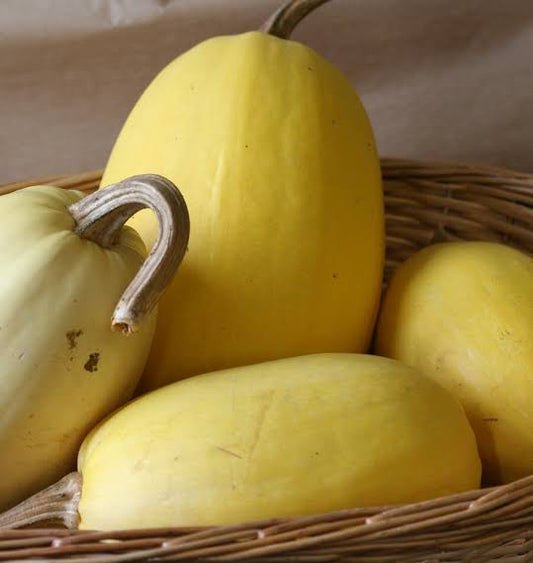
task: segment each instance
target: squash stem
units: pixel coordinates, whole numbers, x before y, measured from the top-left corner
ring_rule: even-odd
[[[311,12],[323,4],[331,0],[292,0],[282,5],[265,23],[260,30],[268,34],[284,39],[289,39],[296,26]]]
[[[54,484],[0,515],[0,528],[14,529],[37,524],[42,525],[51,525],[60,522],[68,529],[77,529],[79,525],[79,516],[78,509],[82,488],[82,475],[73,471]]]
[[[155,174],[145,174],[131,177],[96,192],[82,199],[69,207],[69,211],[76,222],[75,232],[81,237],[92,241],[108,249],[117,243],[124,224],[133,214],[144,208],[150,208],[155,212],[159,225],[159,233],[156,242],[144,263],[118,302],[112,318],[112,328],[127,333],[137,332],[143,317],[156,305],[159,298],[172,279],[186,252],[190,229],[188,211],[185,201],[177,188],[170,180]]]

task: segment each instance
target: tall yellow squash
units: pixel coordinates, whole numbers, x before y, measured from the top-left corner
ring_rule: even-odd
[[[384,218],[380,171],[373,134],[363,106],[349,81],[339,70],[307,46],[262,31],[209,39],[172,61],[147,88],[129,116],[115,144],[103,177],[104,186],[136,173],[159,173],[169,178],[181,188],[191,213],[190,248],[180,271],[162,301],[156,334],[144,382],[145,388],[153,388],[180,378],[213,370],[284,357],[324,351],[364,351],[369,344],[379,298],[384,252]],[[157,227],[152,214],[142,211],[131,222],[148,245],[153,242]]]

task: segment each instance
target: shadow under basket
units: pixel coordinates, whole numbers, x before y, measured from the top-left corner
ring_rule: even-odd
[[[110,563],[122,561],[247,561],[316,563],[334,561],[378,562],[416,561],[428,563],[466,561],[480,561],[533,562],[533,475],[510,484],[463,493],[413,504],[384,507],[349,509],[299,518],[279,519],[219,527],[150,529],[101,532],[75,530],[78,521],[74,503],[77,489],[68,475],[56,489],[50,505],[50,491],[32,497],[34,506],[47,506],[35,521],[22,521],[11,515],[0,515],[0,561],[59,561],[87,563]],[[479,165],[383,159],[381,163],[385,190],[387,245],[385,285],[396,266],[420,249],[435,242],[459,240],[484,240],[502,242],[533,255],[533,175]],[[99,186],[100,171],[69,176],[58,176],[1,186],[0,195],[31,185],[44,183],[91,192]],[[15,523],[33,527],[13,528]]]

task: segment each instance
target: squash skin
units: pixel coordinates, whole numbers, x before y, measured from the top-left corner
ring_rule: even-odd
[[[476,434],[483,464],[484,480],[489,484],[506,483],[533,473],[533,259],[517,250],[497,243],[481,242],[454,242],[431,246],[413,256],[396,271],[384,301],[377,329],[376,349],[378,353],[407,363],[446,387],[461,400]]]
[[[142,372],[155,326],[155,312],[148,317],[138,333],[127,337],[111,330],[111,315],[122,293],[139,268],[145,255],[144,245],[132,229],[124,228],[119,244],[106,250],[95,243],[82,239],[73,232],[74,221],[66,208],[86,194],[47,186],[36,186],[3,196],[0,200],[0,293],[3,297],[0,314],[0,510],[9,507],[52,483],[74,467],[78,449],[87,432],[107,414],[129,399]]]
[[[220,371],[186,379],[142,396],[112,415],[89,434],[79,451],[78,466],[84,480],[80,503],[81,529],[99,529],[230,524],[245,520],[301,515],[350,507],[415,501],[479,487],[480,465],[474,436],[460,403],[440,386],[398,362],[373,356],[354,354],[320,354],[287,359]]]
[[[368,348],[379,302],[384,256],[384,213],[380,169],[372,130],[360,101],[347,79],[332,65],[306,46],[255,31],[238,36],[214,38],[198,45],[169,64],[148,87],[129,116],[117,140],[104,173],[102,186],[136,173],[157,172],[171,179],[184,193],[191,217],[191,233],[188,253],[174,281],[162,299],[154,343],[141,388],[151,389],[181,378],[218,369],[315,352],[363,352]],[[140,212],[130,222],[149,247],[154,240],[156,223],[150,212]]]

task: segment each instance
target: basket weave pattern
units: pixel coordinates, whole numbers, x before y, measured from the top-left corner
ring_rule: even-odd
[[[307,517],[253,522],[231,526],[200,528],[175,528],[98,532],[70,530],[58,527],[45,529],[8,529],[0,516],[0,561],[50,560],[86,563],[113,563],[121,561],[247,561],[316,563],[334,561],[378,562],[416,561],[421,562],[490,561],[521,562],[533,561],[533,475],[509,485],[474,491],[418,503],[391,507],[357,508]],[[533,255],[533,175],[483,166],[384,159],[382,165],[385,190],[387,245],[385,276],[387,282],[395,267],[416,251],[432,243],[448,240],[486,240],[503,242]],[[96,189],[100,180],[100,171],[72,176],[55,177],[1,186],[0,195],[37,183],[45,183],[88,191]]]

